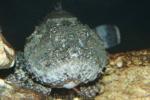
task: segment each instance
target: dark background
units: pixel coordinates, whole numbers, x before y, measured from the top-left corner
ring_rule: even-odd
[[[109,50],[111,51],[118,52],[123,51],[134,50],[150,48],[150,5],[149,0],[96,0],[63,0],[62,4],[64,9],[70,12],[79,18],[79,19],[82,23],[87,24],[92,28],[93,28],[98,25],[105,24],[114,24],[118,26],[121,32],[122,43],[116,47],[115,47]],[[25,38],[30,35],[33,31],[35,26],[42,21],[46,15],[47,14],[51,12],[54,6],[54,2],[56,2],[56,0],[0,0],[0,24],[3,30],[3,34],[12,45],[15,49],[19,50],[23,50],[23,49],[25,42]]]

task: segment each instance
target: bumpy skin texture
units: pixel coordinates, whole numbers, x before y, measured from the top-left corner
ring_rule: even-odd
[[[64,88],[71,89],[77,86],[82,86],[87,83],[93,81],[101,75],[107,63],[107,54],[104,48],[103,43],[94,31],[93,31],[87,26],[82,24],[78,21],[76,17],[72,17],[67,12],[61,11],[60,12],[52,13],[41,25],[37,26],[34,32],[28,37],[27,42],[24,49],[24,53],[17,53],[16,60],[16,64],[15,73],[9,76],[8,76],[7,80],[12,81],[22,87],[29,88],[38,92],[42,92],[44,94],[48,94],[51,92],[51,88]],[[81,92],[77,92],[81,95],[84,95],[90,97],[95,96],[98,91],[95,86],[88,86],[80,88]]]
[[[48,95],[49,93],[50,95],[51,89],[52,88],[45,87],[42,85],[35,82],[34,81],[32,76],[27,72],[25,64],[25,60],[24,57],[23,52],[20,52],[20,51],[16,53],[16,59],[15,59],[16,61],[14,70],[16,71],[14,73],[9,75],[5,80],[10,81],[16,85],[17,86],[25,88],[31,89],[37,92]]]
[[[58,88],[61,87],[68,88],[72,88],[76,86],[81,83],[87,83],[87,82],[95,80],[105,66],[107,61],[107,56],[101,40],[98,38],[97,34],[92,31],[89,27],[78,22],[76,18],[71,16],[72,17],[66,16],[68,17],[62,16],[64,17],[57,17],[49,18],[39,26],[35,29],[34,33],[28,38],[28,41],[25,47],[24,54],[28,68],[26,69],[35,76],[36,80],[41,82],[43,84]]]

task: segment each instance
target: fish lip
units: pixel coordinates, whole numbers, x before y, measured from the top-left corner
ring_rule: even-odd
[[[79,85],[79,83],[74,81],[71,81],[63,85],[64,88],[71,89]]]

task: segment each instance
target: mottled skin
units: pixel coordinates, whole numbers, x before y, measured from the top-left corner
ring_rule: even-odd
[[[81,24],[77,19],[77,18],[72,16],[68,13],[64,11],[55,12],[50,14],[47,18],[41,25],[37,26],[34,32],[28,37],[23,54],[22,53],[18,54],[17,58],[16,69],[15,73],[7,78],[23,87],[26,87],[45,94],[49,94],[51,90],[50,88],[64,88],[71,89],[76,87],[87,83],[93,81],[100,76],[107,63],[107,54],[103,45],[103,43],[94,31],[93,31],[86,25]],[[93,92],[91,88],[87,89],[81,88],[81,92],[78,92],[79,94],[84,95],[91,97],[91,96],[95,96],[95,92],[99,91],[93,86],[88,86],[93,88]],[[88,93],[83,93],[82,91],[86,92]],[[90,92],[86,91],[90,90]]]

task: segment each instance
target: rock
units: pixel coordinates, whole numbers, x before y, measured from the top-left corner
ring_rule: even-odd
[[[13,67],[15,60],[15,52],[13,48],[11,46],[6,40],[1,33],[0,31],[0,69],[5,69]]]
[[[46,96],[44,96],[35,92],[34,91],[21,88],[19,88],[15,86],[9,82],[5,81],[2,79],[0,79],[0,100],[23,100],[21,99],[30,100],[41,100],[46,99]]]
[[[107,69],[106,68],[106,72],[101,82],[104,84],[104,92],[98,96],[97,95],[96,100],[139,100],[137,99],[141,100],[141,99],[145,100],[149,100],[150,98],[150,74],[149,76],[150,70],[150,50],[143,50],[139,51],[134,51],[125,53],[121,53],[110,55],[110,62]]]

